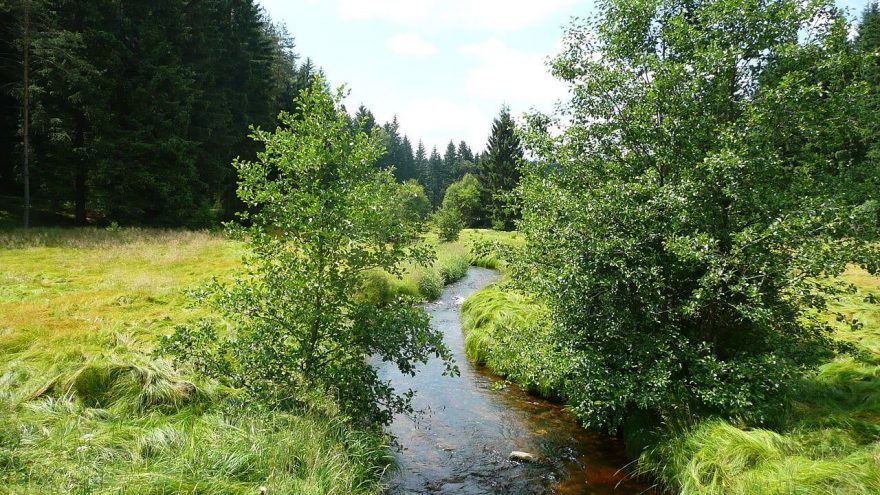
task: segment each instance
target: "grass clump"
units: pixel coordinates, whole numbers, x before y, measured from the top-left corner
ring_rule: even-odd
[[[0,493],[256,494],[262,485],[271,493],[325,494],[369,494],[378,491],[381,474],[389,462],[384,438],[376,432],[354,430],[332,405],[313,397],[308,408],[292,413],[259,411],[242,402],[237,391],[197,378],[152,354],[157,338],[178,326],[205,316],[203,309],[188,307],[186,290],[200,286],[213,276],[224,278],[237,269],[241,246],[213,233],[132,229],[35,230],[0,234]]]
[[[550,398],[559,398],[563,384],[563,376],[561,352],[551,341],[546,323],[547,319],[547,309],[534,299],[520,293],[502,290],[496,287],[490,287],[477,292],[464,301],[462,308],[462,328],[465,335],[465,350],[469,359],[475,363],[487,366],[497,373],[519,384],[531,392]]]
[[[387,301],[399,295],[405,295],[428,301],[435,300],[441,295],[443,286],[459,280],[465,276],[470,266],[478,266],[494,269],[505,270],[504,265],[496,254],[486,257],[475,257],[470,248],[474,241],[492,241],[508,244],[522,242],[515,232],[500,232],[478,229],[464,229],[456,242],[443,242],[436,232],[429,232],[425,237],[426,242],[435,247],[437,258],[434,264],[428,267],[413,265],[406,266],[404,275],[398,278],[385,273],[368,275],[367,284],[373,286],[365,289],[371,298]]]

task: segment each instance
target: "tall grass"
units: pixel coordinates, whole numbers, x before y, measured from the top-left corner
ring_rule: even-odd
[[[293,413],[257,411],[243,403],[237,391],[195,377],[152,355],[156,337],[171,332],[174,327],[206,315],[202,309],[189,306],[186,292],[213,277],[226,279],[238,269],[242,246],[215,233],[144,229],[35,229],[0,232],[0,493],[256,494],[262,485],[268,493],[323,494],[369,494],[380,490],[381,474],[390,461],[384,437],[378,432],[352,430],[331,403],[315,397],[308,409]],[[437,298],[444,284],[463,278],[470,263],[467,243],[471,238],[497,235],[466,230],[458,243],[440,243],[432,233],[426,239],[437,248],[437,261],[430,267],[409,266],[401,279],[381,273],[370,274],[359,297],[378,301],[404,293],[423,299]]]
[[[558,398],[562,393],[564,375],[562,351],[550,341],[547,323],[547,309],[534,299],[520,293],[501,290],[495,287],[490,287],[477,292],[466,299],[462,307],[462,328],[465,335],[465,350],[469,359],[475,363],[487,366],[497,373],[519,384],[529,391],[550,398]]]
[[[471,265],[504,270],[504,264],[495,256],[479,258],[473,256],[470,247],[471,243],[477,240],[487,240],[515,244],[522,241],[515,232],[500,232],[476,229],[467,229],[462,231],[457,242],[442,242],[435,231],[425,235],[426,242],[435,247],[436,261],[430,266],[426,267],[413,264],[406,266],[404,275],[398,278],[387,274],[373,274],[367,278],[369,287],[365,290],[370,293],[369,297],[374,300],[387,300],[401,294],[409,295],[418,299],[430,301],[438,298],[444,286],[459,280],[465,276]]]
[[[310,409],[294,413],[258,412],[242,403],[236,391],[190,376],[151,354],[156,336],[172,331],[173,326],[203,316],[202,310],[188,307],[185,291],[213,276],[223,278],[237,268],[241,246],[212,233],[125,229],[117,231],[48,229],[0,234],[0,493],[256,494],[262,485],[271,493],[333,494],[374,493],[379,487],[381,471],[389,464],[384,438],[378,432],[354,432],[331,404],[315,399]]]

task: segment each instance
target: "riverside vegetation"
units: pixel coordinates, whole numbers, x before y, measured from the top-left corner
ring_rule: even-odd
[[[153,352],[160,337],[208,315],[204,308],[192,305],[186,291],[202,287],[212,276],[224,281],[240,270],[242,244],[215,233],[143,229],[39,229],[0,233],[0,434],[0,493],[256,493],[263,484],[273,493],[374,493],[379,485],[379,476],[389,463],[386,439],[377,433],[351,428],[337,407],[316,395],[298,412],[256,412],[246,404],[240,391],[176,368]],[[430,300],[445,283],[463,276],[469,264],[467,245],[473,239],[498,237],[492,233],[466,230],[458,243],[439,243],[435,234],[426,236],[437,247],[438,261],[430,267],[408,267],[401,279],[384,273],[371,277],[363,292],[365,297],[390,298],[399,292]]]
[[[522,248],[508,250],[509,282],[471,297],[463,309],[469,355],[532,390],[563,400],[585,425],[623,434],[642,472],[651,475],[671,491],[688,494],[880,493],[877,342],[878,202],[877,66],[879,13],[876,3],[867,9],[857,30],[831,2],[712,0],[697,2],[611,0],[599,3],[595,18],[571,25],[562,53],[551,64],[554,74],[569,84],[571,96],[558,115],[530,114],[521,135],[534,160],[524,164],[520,191]]]
[[[688,494],[760,494],[773,493],[824,494],[828,493],[871,494],[880,491],[880,365],[880,307],[872,301],[880,296],[880,278],[857,268],[849,268],[839,280],[855,285],[858,291],[840,297],[823,316],[835,326],[835,338],[853,345],[856,352],[832,358],[790,384],[791,408],[779,412],[772,429],[756,427],[745,420],[718,417],[704,421],[683,414],[665,426],[633,423],[623,429],[630,453],[638,458],[636,471],[654,478],[677,492]],[[469,359],[488,367],[531,392],[559,400],[565,400],[566,378],[565,357],[552,340],[548,307],[537,298],[514,290],[503,282],[472,295],[463,305],[463,325]],[[862,321],[857,331],[852,329],[847,319]],[[838,314],[846,315],[838,322]]]
[[[880,269],[880,8],[872,1],[857,26],[829,0],[602,0],[591,19],[573,22],[550,69],[570,90],[554,115],[527,114],[519,126],[503,108],[482,158],[451,142],[444,157],[420,147],[411,161],[395,121],[381,129],[364,107],[352,118],[319,72],[298,60],[253,2],[241,0],[258,46],[272,47],[266,66],[282,78],[252,93],[261,110],[250,114],[252,142],[226,139],[245,136],[239,121],[203,127],[202,103],[228,101],[225,86],[190,88],[186,56],[150,57],[144,73],[125,80],[103,62],[137,59],[137,52],[106,58],[97,40],[124,39],[141,24],[109,22],[128,10],[86,8],[91,2],[0,2],[4,27],[23,19],[23,39],[0,43],[0,53],[23,51],[26,75],[31,6],[45,24],[35,38],[39,58],[37,163],[63,163],[54,175],[35,176],[37,219],[111,225],[111,229],[37,230],[0,234],[0,408],[0,489],[16,493],[253,493],[265,485],[273,493],[372,493],[390,462],[382,427],[395,413],[410,412],[412,395],[380,380],[367,355],[408,373],[434,356],[454,375],[450,354],[418,305],[475,264],[502,269],[505,281],[470,298],[463,307],[467,355],[535,392],[562,401],[585,426],[623,435],[640,471],[671,491],[688,494],[880,493],[878,273]],[[136,225],[214,225],[220,209],[242,221],[228,224],[230,239],[213,233],[118,229],[114,219]],[[177,125],[173,134],[115,133],[119,114],[149,123],[171,114]],[[23,83],[23,172],[5,165],[0,175],[21,185],[28,199],[28,83]],[[192,94],[195,114],[174,110],[180,99],[149,91],[154,73],[178,74],[171,94]],[[160,112],[114,112],[128,95],[173,105]],[[151,39],[174,38],[179,56],[187,37],[154,19]],[[517,227],[518,234],[474,232],[464,226]],[[223,53],[225,27],[204,46],[211,53]],[[168,182],[178,164],[190,172],[182,183]],[[202,131],[230,145],[210,150]],[[401,157],[412,165],[403,176],[390,164]],[[0,224],[11,224],[13,215],[1,200]],[[177,12],[191,4],[175,0],[161,3]],[[79,70],[52,61],[70,54]],[[125,163],[155,180],[146,182],[124,168]],[[241,148],[233,168],[221,157]],[[62,6],[87,17],[57,15]],[[72,86],[78,96],[55,100]],[[139,91],[99,91],[129,85]],[[229,4],[209,2],[222,15]],[[426,235],[429,215],[438,229]],[[1,126],[19,128],[11,116]],[[12,95],[2,105],[18,108]]]

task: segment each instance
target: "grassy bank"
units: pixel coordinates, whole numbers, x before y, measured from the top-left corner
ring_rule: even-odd
[[[389,459],[384,437],[376,433],[352,431],[331,405],[316,397],[310,410],[295,413],[255,413],[241,402],[236,392],[196,378],[151,355],[157,336],[170,333],[175,326],[204,316],[201,309],[189,307],[185,290],[197,287],[212,277],[227,278],[237,269],[242,247],[216,234],[157,230],[51,229],[0,233],[0,493],[149,493],[254,494],[264,485],[269,493],[332,494],[375,493]],[[467,241],[484,234],[469,231],[459,243],[437,245],[439,261],[431,268],[412,267],[402,280],[378,274],[379,288],[371,281],[364,292],[392,294],[403,292],[429,299],[446,282],[462,277],[468,267]]]
[[[664,425],[649,432],[641,431],[636,434],[658,439],[639,459],[639,470],[654,477],[673,492],[691,495],[766,494],[880,494],[880,306],[869,302],[871,296],[880,297],[880,279],[853,268],[843,278],[858,287],[858,293],[842,297],[831,309],[863,322],[864,326],[855,332],[840,323],[837,336],[854,344],[859,351],[857,356],[842,356],[824,365],[794,385],[795,399],[782,424],[775,430],[754,428],[747,424],[717,419],[691,424]],[[546,338],[546,309],[535,299],[490,287],[470,297],[463,306],[463,325],[469,357],[542,395],[559,396],[563,386],[564,372],[553,365],[561,361]]]

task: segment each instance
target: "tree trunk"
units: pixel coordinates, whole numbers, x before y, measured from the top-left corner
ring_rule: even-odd
[[[30,228],[30,212],[31,208],[30,187],[29,160],[30,156],[29,137],[29,62],[30,28],[30,2],[27,0],[24,3],[24,32],[23,55],[23,169],[24,195],[24,210],[23,225],[25,229]]]
[[[81,113],[77,113],[75,120],[74,153],[77,157],[77,164],[74,188],[75,194],[75,224],[82,226],[87,225],[86,211],[87,189],[87,179],[88,173],[86,160],[82,152],[84,145],[85,135],[85,118]]]

